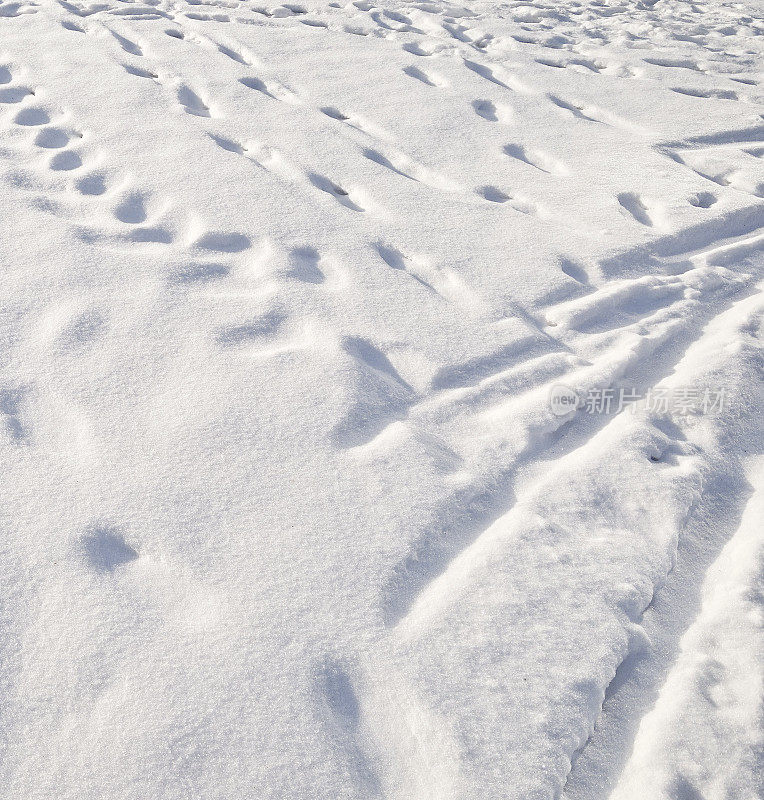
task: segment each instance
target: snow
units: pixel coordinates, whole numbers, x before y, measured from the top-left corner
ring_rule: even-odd
[[[9,799],[312,800],[753,800],[762,762],[762,314],[764,302],[764,13],[755,0],[458,3],[391,0],[263,5],[254,0],[56,1],[0,2],[0,588],[0,797]],[[634,402],[597,407],[607,392]]]

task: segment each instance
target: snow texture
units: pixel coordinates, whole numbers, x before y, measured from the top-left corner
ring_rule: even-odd
[[[764,520],[764,10],[759,0],[605,0],[453,3],[446,0],[314,0],[278,5],[246,0],[0,0],[0,799],[16,800],[755,800],[761,792]],[[634,399],[607,409],[583,402],[605,393]]]

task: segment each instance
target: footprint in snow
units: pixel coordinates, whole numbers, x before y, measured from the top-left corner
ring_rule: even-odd
[[[401,46],[403,50],[413,55],[421,57],[428,57],[433,55],[437,52],[439,48],[432,45],[421,43],[407,43]]]
[[[234,141],[215,134],[210,134],[210,137],[218,146],[227,151],[241,155],[245,155],[245,150],[244,146]]]
[[[647,227],[653,227],[653,222],[649,213],[649,209],[647,205],[637,193],[633,192],[626,192],[618,194],[617,198],[619,203],[638,223]]]
[[[65,351],[76,351],[94,342],[106,334],[108,324],[106,319],[102,313],[96,309],[91,308],[77,315],[68,321],[58,335],[56,341],[59,348]]]
[[[58,153],[51,158],[49,165],[50,169],[54,171],[70,171],[78,169],[82,166],[82,161],[79,155],[73,151],[64,151]]]
[[[327,705],[333,716],[341,728],[350,731],[357,727],[360,715],[359,703],[348,674],[337,662],[328,662],[319,670],[318,679]]]
[[[731,90],[710,90],[679,87],[675,87],[670,90],[676,93],[682,94],[687,96],[705,99],[740,100],[738,93]]]
[[[309,173],[308,177],[310,181],[315,187],[332,196],[345,207],[356,212],[363,212],[366,210],[351,199],[348,191],[323,176],[316,173]]]
[[[501,104],[496,104],[488,100],[475,100],[472,104],[473,109],[477,115],[490,122],[500,122],[506,124],[511,121],[513,114],[511,107]]]
[[[571,173],[567,166],[557,159],[541,150],[535,149],[530,149],[518,144],[506,144],[503,149],[505,154],[510,157],[516,159],[536,168],[541,171],[559,176],[566,176]]]
[[[246,323],[222,328],[218,333],[216,337],[218,344],[225,348],[234,348],[247,346],[274,335],[281,327],[286,319],[284,313],[275,311],[266,314],[261,317]]]
[[[251,66],[253,63],[240,52],[233,50],[233,49],[222,44],[218,44],[218,48],[219,52],[231,59],[244,66]]]
[[[41,129],[37,134],[34,141],[35,145],[41,148],[52,149],[59,149],[64,147],[70,142],[70,134],[60,128],[52,127]]]
[[[155,80],[158,80],[158,74],[145,69],[144,69],[127,64],[122,64],[125,71],[134,76]]]
[[[477,190],[477,193],[489,202],[500,204],[508,203],[511,208],[517,212],[529,215],[536,215],[542,218],[550,218],[549,213],[542,207],[537,206],[535,203],[520,196],[509,194],[494,186],[486,185]]]
[[[132,55],[139,56],[143,56],[143,52],[140,46],[136,43],[122,36],[114,31],[110,31],[110,32],[120,45],[124,51]]]
[[[210,232],[202,236],[194,242],[194,247],[204,250],[217,252],[238,253],[250,248],[252,243],[250,238],[244,234],[236,233]]]
[[[689,203],[693,206],[704,209],[707,209],[716,203],[718,198],[713,193],[704,191],[696,194],[689,198]]]
[[[91,196],[103,195],[106,191],[105,175],[101,173],[91,173],[78,180],[75,187],[81,194]]]
[[[415,66],[409,66],[402,69],[406,75],[419,81],[428,86],[438,88],[445,88],[449,85],[445,79],[432,72],[425,71]]]
[[[320,108],[321,112],[333,119],[344,122],[349,120],[351,118],[347,115],[346,115],[337,109],[333,107],[327,107],[329,106]]]
[[[181,286],[199,284],[203,284],[222,279],[228,276],[230,272],[230,267],[226,265],[217,263],[192,263],[186,265],[172,273],[169,277],[169,282],[174,285]]]
[[[305,283],[316,284],[322,283],[327,279],[324,273],[320,268],[320,254],[315,248],[308,246],[295,248],[289,255],[289,263],[290,267],[289,276]]]
[[[507,89],[511,88],[508,85],[498,78],[492,69],[487,66],[479,64],[470,60],[464,59],[464,64],[467,68],[481,77],[503,88]]]
[[[250,76],[246,76],[239,79],[240,83],[250,89],[258,91],[272,99],[277,99],[269,90],[264,81],[256,77]]]
[[[28,392],[27,388],[19,388],[17,389],[10,389],[0,390],[0,413],[5,419],[5,427],[14,442],[18,444],[23,444],[28,442],[30,437],[30,433],[21,420],[20,415],[23,402]]]
[[[177,99],[187,113],[195,116],[206,117],[211,117],[211,113],[210,109],[196,93],[187,86],[183,85],[177,89]]]
[[[114,216],[120,221],[129,224],[139,224],[143,222],[147,219],[147,215],[144,198],[141,194],[136,192],[129,195],[120,203],[114,211]]]
[[[17,125],[34,127],[48,124],[51,120],[48,112],[41,108],[37,107],[31,107],[19,111],[14,120]]]
[[[24,100],[27,96],[31,96],[35,94],[34,91],[26,87],[13,87],[0,90],[0,103],[7,104],[15,104]]]
[[[570,259],[562,258],[559,263],[562,272],[577,282],[583,285],[589,285],[589,277],[585,269]]]
[[[86,560],[95,571],[101,573],[112,573],[118,568],[135,560],[139,557],[137,551],[126,542],[124,536],[118,528],[104,524],[99,524],[91,527],[80,540]]]
[[[504,203],[510,200],[511,196],[494,186],[487,185],[479,189],[477,192],[487,200],[494,203]]]
[[[125,234],[122,238],[127,241],[134,243],[159,244],[171,244],[174,239],[172,232],[166,228],[158,227],[136,227]]]

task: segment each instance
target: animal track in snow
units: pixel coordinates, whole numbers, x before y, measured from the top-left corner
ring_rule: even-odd
[[[442,49],[442,45],[430,43],[431,42],[421,42],[417,43],[407,43],[401,46],[403,50],[413,55],[421,57],[428,57],[432,56]]]
[[[211,113],[210,109],[198,95],[189,87],[185,85],[180,85],[176,92],[178,101],[187,113],[195,116],[206,117],[211,117]]]
[[[626,192],[618,195],[617,199],[621,206],[629,212],[629,213],[636,221],[645,226],[652,227],[653,223],[648,213],[648,209],[646,205],[639,196],[638,194],[631,192]]]
[[[56,127],[50,127],[46,128],[42,128],[36,135],[34,143],[37,147],[48,149],[59,149],[67,146],[70,141],[70,134],[66,130]]]
[[[623,208],[639,223],[648,227],[652,227],[656,224],[653,217],[654,212],[641,196],[634,192],[622,192],[617,197],[618,201]]]
[[[114,216],[120,221],[124,223],[133,225],[143,223],[147,218],[147,213],[145,207],[145,200],[142,194],[137,192],[133,192],[123,199],[114,211]]]
[[[560,268],[564,274],[583,285],[590,285],[589,277],[585,269],[570,259],[566,258],[562,258],[560,261]]]
[[[731,90],[709,89],[711,90],[696,88],[676,87],[672,87],[671,91],[687,96],[708,99],[735,100],[740,100],[739,96],[737,92]]]
[[[577,71],[592,72],[599,73],[602,68],[597,63],[587,59],[575,58],[568,59],[564,61],[560,61],[552,59],[537,58],[535,62],[543,66],[561,69],[568,68]]]
[[[48,124],[51,120],[51,118],[47,111],[39,107],[28,107],[18,112],[14,118],[14,122],[18,125],[32,127],[40,126]]]
[[[276,149],[262,143],[254,141],[248,141],[242,146],[242,154],[263,169],[289,181],[298,182],[304,179],[301,170],[289,161]]]
[[[210,138],[221,148],[229,152],[236,153],[240,155],[244,155],[246,151],[244,145],[216,134],[210,134]]]
[[[389,140],[391,137],[389,133],[375,124],[356,114],[346,114],[340,110],[332,106],[324,106],[319,109],[322,113],[330,118],[348,125],[374,138]]]
[[[556,95],[550,93],[546,95],[550,101],[565,113],[570,114],[575,118],[581,119],[592,122],[605,124],[641,135],[648,135],[648,131],[637,124],[614,113],[601,108],[596,105],[570,102]]]
[[[402,69],[405,74],[431,87],[442,88],[447,88],[449,84],[444,78],[431,71],[426,71],[414,66],[408,66]]]
[[[528,94],[533,91],[521,80],[499,67],[490,67],[464,58],[463,63],[468,69],[486,80],[503,88],[520,93]]]
[[[120,45],[123,50],[128,53],[139,57],[143,56],[143,49],[136,43],[119,34],[112,30],[107,29]]]
[[[238,348],[250,345],[271,337],[280,329],[286,318],[282,312],[272,311],[246,323],[224,327],[219,330],[216,337],[217,343],[226,348]]]
[[[652,65],[669,68],[678,68],[690,70],[698,72],[704,72],[696,62],[689,59],[661,57],[648,57],[641,59],[646,63]]]
[[[548,219],[552,217],[547,211],[536,204],[518,195],[512,195],[507,193],[495,186],[487,185],[478,189],[477,193],[485,199],[493,203],[502,204],[507,203],[510,207],[519,212],[525,214],[534,214],[542,218]]]
[[[350,120],[350,116],[346,115],[337,109],[333,107],[327,107],[329,106],[320,108],[322,113],[329,117],[338,121],[345,122]]]
[[[112,573],[117,569],[139,558],[137,551],[127,543],[124,536],[118,528],[108,525],[100,524],[93,526],[86,532],[81,541],[84,554],[91,567],[96,571],[102,573]]]
[[[548,99],[556,106],[566,112],[572,114],[575,118],[582,119],[592,122],[601,122],[585,112],[583,106],[576,105],[552,94],[547,94]]]
[[[490,202],[499,203],[504,203],[512,199],[511,196],[494,186],[487,185],[482,187],[478,191],[478,193]]]
[[[472,102],[472,107],[477,115],[491,122],[500,122],[508,125],[512,120],[513,116],[513,112],[511,108],[503,104],[496,104],[489,100],[476,100]]]
[[[278,100],[294,104],[299,102],[299,99],[295,93],[286,87],[274,81],[270,81],[266,82],[259,78],[252,76],[246,76],[239,79],[240,83],[250,89],[258,91],[271,99]]]
[[[241,51],[234,49],[223,44],[218,43],[217,45],[218,51],[232,60],[245,66],[252,66],[253,62],[248,55]]]
[[[388,150],[384,153],[371,148],[365,148],[362,152],[366,158],[404,177],[439,189],[450,190],[455,188],[452,182],[430,169],[414,161],[404,154],[393,150]]]
[[[290,269],[288,275],[302,282],[313,284],[319,284],[325,281],[326,277],[320,266],[321,257],[318,251],[314,248],[310,246],[294,248],[289,255],[289,263]]]
[[[227,277],[230,272],[230,266],[219,263],[190,262],[185,264],[180,268],[173,271],[169,276],[169,282],[174,285],[183,286],[192,286],[198,284],[204,284]]]
[[[82,161],[79,155],[73,151],[63,151],[55,154],[51,159],[49,163],[49,168],[54,171],[72,171],[77,169],[82,166]]]
[[[238,79],[240,83],[248,88],[258,91],[273,99],[278,99],[269,90],[264,81],[258,78],[249,76]]]
[[[154,80],[158,80],[159,75],[149,70],[137,67],[127,64],[123,64],[123,68],[130,74],[135,76]]]
[[[363,212],[366,210],[353,200],[349,192],[339,185],[333,182],[321,174],[310,172],[307,176],[313,186],[335,198],[340,204],[349,209],[358,212]]]
[[[5,427],[14,442],[20,444],[28,442],[30,436],[30,432],[21,420],[21,406],[28,392],[26,388],[20,388],[16,389],[6,389],[0,390],[0,412],[3,416],[5,421]]]
[[[192,244],[196,248],[207,251],[226,253],[238,253],[248,249],[252,246],[251,238],[243,234],[235,232],[221,232],[213,231],[204,234],[195,240]]]
[[[0,90],[0,103],[5,104],[13,104],[18,103],[28,96],[35,94],[33,90],[23,86],[21,87],[13,87]]]
[[[106,190],[105,174],[101,173],[92,173],[79,179],[74,187],[83,195],[97,196],[104,194]]]
[[[510,88],[508,85],[496,76],[493,69],[487,66],[465,59],[464,62],[465,66],[473,72],[487,80],[506,89]]]
[[[430,263],[429,259],[421,256],[404,254],[397,248],[383,242],[377,242],[372,245],[382,260],[392,269],[404,272],[433,294],[445,301],[470,305],[474,303],[476,298],[474,291],[468,286],[455,271],[447,267]]]
[[[705,209],[709,208],[717,202],[717,198],[712,192],[698,192],[698,193],[689,198],[689,203],[696,207]]]
[[[504,146],[504,153],[508,156],[523,162],[541,171],[558,176],[566,176],[570,175],[570,171],[564,163],[541,150],[510,143]]]
[[[388,10],[382,11],[374,11],[370,13],[371,19],[384,29],[405,33],[410,32],[422,34],[421,30],[414,27],[412,20],[408,17],[395,11]]]
[[[375,243],[374,247],[378,254],[387,265],[393,269],[407,273],[411,277],[430,291],[437,293],[434,287],[418,273],[420,272],[414,259],[409,258],[396,248],[382,243]]]
[[[342,729],[350,732],[358,726],[360,713],[358,700],[347,673],[337,662],[329,662],[323,666],[319,673],[320,681],[328,707]]]

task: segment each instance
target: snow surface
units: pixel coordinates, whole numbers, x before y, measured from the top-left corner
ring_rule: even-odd
[[[761,791],[764,520],[764,332],[764,8],[759,0],[580,0],[462,4],[433,0],[312,0],[279,6],[248,0],[108,0],[92,2],[0,0],[0,798],[7,800],[754,800]],[[627,389],[644,399],[624,410],[556,409],[549,400],[560,385],[582,397]],[[725,401],[709,408],[652,405],[649,397],[710,395]]]

